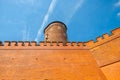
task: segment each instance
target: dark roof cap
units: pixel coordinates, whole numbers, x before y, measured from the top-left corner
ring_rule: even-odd
[[[63,22],[59,21],[54,21],[49,24],[47,26],[44,30],[44,34],[45,32],[45,31],[51,24],[55,23],[59,23],[64,25],[67,31],[67,28],[65,24]]]

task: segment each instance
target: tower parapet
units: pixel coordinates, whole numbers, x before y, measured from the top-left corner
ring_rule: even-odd
[[[104,33],[101,37],[97,37],[96,40],[96,42],[93,41],[93,40],[83,43],[87,46],[85,47],[88,47],[90,51],[91,51],[95,58],[99,66],[99,67],[103,68],[102,67],[108,66],[112,64],[112,65],[118,62],[120,62],[120,48],[119,50],[120,46],[120,27],[114,30],[112,30],[111,35],[105,34]]]
[[[70,48],[74,47],[72,48],[76,47],[80,48],[81,47],[85,47],[83,43],[81,42],[67,42],[53,41],[42,41],[37,44],[37,42],[35,41],[29,42],[31,41],[17,41],[19,42],[15,41],[6,41],[3,43],[4,42],[0,42],[0,47],[12,47],[12,48],[16,46],[17,47],[44,47],[42,46],[46,47],[51,46],[52,47],[53,46],[61,48],[60,47],[62,46],[67,47],[72,47]]]
[[[102,36],[96,38],[96,42],[92,40],[89,41],[84,43],[87,47],[92,48],[96,47],[97,46],[101,45],[107,42],[112,41],[112,40],[120,37],[120,27],[119,27],[116,29],[111,31],[111,33],[113,34],[109,35],[107,33],[102,35]]]

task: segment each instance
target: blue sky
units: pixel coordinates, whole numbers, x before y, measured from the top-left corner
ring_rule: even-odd
[[[8,41],[6,40],[13,41],[33,41],[35,40],[39,42],[39,41],[43,41],[44,36],[43,33],[44,28],[51,22],[56,21],[60,21],[66,24],[68,29],[67,33],[68,35],[68,40],[71,41],[87,41],[93,39],[94,41],[96,37],[100,36],[105,33],[109,33],[110,35],[110,31],[116,28],[120,27],[120,0],[0,0],[0,40],[3,41]]]

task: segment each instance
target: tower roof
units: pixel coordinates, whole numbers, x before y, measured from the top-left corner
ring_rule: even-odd
[[[49,24],[47,26],[44,30],[44,34],[45,32],[45,31],[50,25],[55,23],[59,23],[63,25],[64,25],[64,26],[67,31],[67,28],[65,24],[63,22],[59,21],[54,21]]]

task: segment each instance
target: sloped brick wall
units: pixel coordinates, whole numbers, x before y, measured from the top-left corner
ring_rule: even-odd
[[[97,42],[90,41],[85,43],[86,46],[89,47],[90,50],[95,58],[97,62],[97,63],[108,79],[109,80],[120,80],[120,75],[119,77],[120,73],[120,28],[116,28],[118,29],[113,30],[111,35],[109,36],[108,34],[104,34],[102,37],[98,37],[97,40]]]

